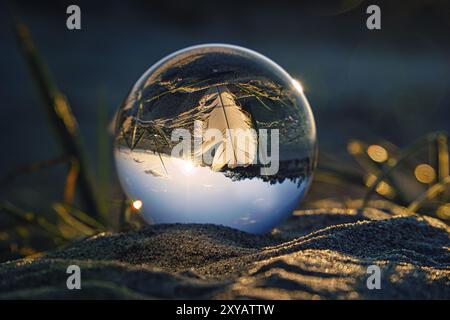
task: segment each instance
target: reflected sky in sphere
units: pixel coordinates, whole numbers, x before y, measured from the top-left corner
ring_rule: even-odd
[[[307,191],[316,162],[317,147],[315,125],[311,110],[299,83],[273,62],[257,53],[240,47],[221,45],[204,45],[190,48],[174,53],[156,64],[145,73],[133,87],[118,113],[115,141],[115,155],[117,171],[122,187],[130,199],[142,201],[141,213],[149,223],[209,223],[227,226],[252,233],[266,233],[289,216]],[[182,144],[179,136],[173,136],[181,128],[192,138],[181,152],[173,152]]]
[[[116,157],[117,166],[123,178],[121,182],[124,187],[133,197],[142,201],[145,214],[149,222],[160,223],[211,223],[228,226],[238,229],[251,232],[264,232],[268,231],[285,217],[285,212],[291,212],[296,206],[306,187],[306,180],[300,184],[290,181],[280,184],[271,184],[256,179],[250,180],[234,181],[220,173],[212,171],[208,168],[195,166],[190,162],[182,159],[163,156],[164,168],[159,156],[143,151],[134,151],[116,150]]]

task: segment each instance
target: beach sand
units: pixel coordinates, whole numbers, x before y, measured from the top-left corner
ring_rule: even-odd
[[[254,235],[223,227],[211,225],[153,225],[139,231],[117,234],[101,234],[68,247],[54,251],[35,259],[24,259],[0,264],[0,298],[64,299],[73,298],[139,298],[248,299],[398,299],[450,299],[450,250],[449,227],[436,219],[416,216],[392,216],[388,211],[368,208],[363,211],[338,208],[296,211],[292,217],[269,235]],[[81,266],[82,290],[68,290],[66,286],[66,267],[72,264]],[[381,269],[381,290],[368,290],[367,285],[367,266],[377,264]]]

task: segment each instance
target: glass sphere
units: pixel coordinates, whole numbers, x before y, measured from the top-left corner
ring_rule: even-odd
[[[154,65],[136,82],[117,114],[115,142],[115,156],[118,175],[122,186],[129,198],[137,203],[145,219],[151,223],[208,223],[227,226],[253,233],[265,233],[290,215],[307,191],[316,162],[317,149],[315,124],[311,110],[299,83],[288,75],[283,69],[267,58],[253,51],[241,47],[226,45],[201,45],[175,52]]]

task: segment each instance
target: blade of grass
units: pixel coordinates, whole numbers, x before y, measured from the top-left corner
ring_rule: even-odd
[[[68,213],[81,222],[86,225],[99,232],[107,231],[104,225],[90,216],[86,213],[77,208],[76,207],[65,204],[59,204],[61,205],[65,208]]]
[[[126,212],[128,207],[129,201],[127,198],[127,195],[124,193],[123,192],[122,197],[120,208],[117,219],[117,230],[115,231],[121,231],[124,226],[125,226],[126,220]]]
[[[440,134],[437,139],[437,158],[438,178],[439,182],[442,182],[449,177],[449,159],[448,142],[448,138],[446,134]],[[449,197],[450,192],[448,190],[444,190],[442,194],[442,201],[446,201]]]
[[[376,189],[380,182],[384,180],[391,172],[410,157],[422,150],[423,147],[428,145],[436,140],[440,135],[446,133],[440,132],[435,132],[430,134],[429,134],[424,137],[417,140],[403,150],[399,152],[398,156],[389,160],[383,167],[381,172],[376,178],[366,193],[363,199],[362,208],[363,210],[367,205],[368,201]]]
[[[80,168],[79,184],[81,196],[88,210],[95,216],[100,216],[100,209],[98,205],[92,178],[87,160],[86,160],[77,123],[66,98],[58,89],[51,77],[44,63],[39,56],[28,29],[24,23],[18,22],[16,25],[16,34],[19,44],[19,46],[25,57],[32,75],[36,83],[43,100],[45,109],[48,115],[51,124],[54,128],[62,149],[64,150],[65,154],[76,158],[79,164]]]
[[[262,100],[258,95],[258,93],[249,89],[247,89],[242,86],[238,84],[236,84],[240,89],[246,92],[251,95],[258,100],[263,107],[270,111],[273,111],[267,104],[262,101]]]
[[[440,181],[444,181],[449,175],[449,159],[448,144],[447,139],[448,141],[447,135],[446,135],[442,133],[438,135],[437,139],[438,151],[438,173],[439,179]]]
[[[72,216],[64,205],[60,203],[53,203],[53,208],[58,215],[66,224],[70,226],[76,230],[80,233],[87,236],[91,236],[95,234],[95,230]]]
[[[23,210],[19,208],[8,202],[2,201],[0,204],[0,210],[10,214],[27,223],[35,224],[40,227],[54,238],[64,238],[58,230],[58,228],[52,223],[47,220],[41,216],[39,216],[32,212]]]
[[[98,203],[101,208],[101,212],[103,215],[103,221],[110,221],[108,200],[109,196],[110,172],[110,162],[111,158],[109,153],[110,147],[110,142],[108,132],[108,120],[107,109],[104,90],[101,90],[98,101],[96,131],[97,149],[97,164],[98,186]]]
[[[79,173],[79,165],[77,160],[73,158],[72,157],[70,168],[66,178],[66,182],[64,192],[64,201],[68,204],[73,204],[73,203],[75,196],[75,190],[78,177]]]
[[[447,186],[450,185],[450,176],[448,176],[438,183],[435,184],[428,189],[423,193],[414,201],[410,204],[406,210],[407,214],[411,214],[415,212],[422,207],[423,204],[427,201],[432,199],[436,197],[447,190]]]
[[[369,187],[371,187],[372,179],[377,176],[381,173],[381,171],[372,159],[368,156],[367,151],[368,145],[362,141],[356,140],[351,140],[350,144],[353,144],[358,151],[359,152],[350,152],[350,154],[366,172],[364,179],[364,183]],[[381,196],[391,201],[398,200],[395,202],[405,203],[405,197],[402,192],[402,189],[398,187],[394,180],[387,176],[384,182],[391,192],[386,194],[381,194],[378,192]]]
[[[42,170],[51,167],[64,163],[65,163],[70,159],[66,156],[61,156],[56,158],[43,161],[34,162],[29,164],[22,165],[12,171],[8,173],[0,179],[0,187],[5,186],[18,176],[22,174],[30,173]]]

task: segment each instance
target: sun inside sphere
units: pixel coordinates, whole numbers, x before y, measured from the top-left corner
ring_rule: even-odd
[[[226,45],[201,45],[175,52],[157,63],[144,73],[132,88],[117,115],[114,153],[120,182],[129,199],[140,199],[139,208],[144,218],[151,223],[208,223],[227,226],[252,233],[266,233],[289,216],[306,193],[316,164],[317,148],[315,124],[311,109],[304,95],[302,85],[272,61],[258,53],[241,47]]]

